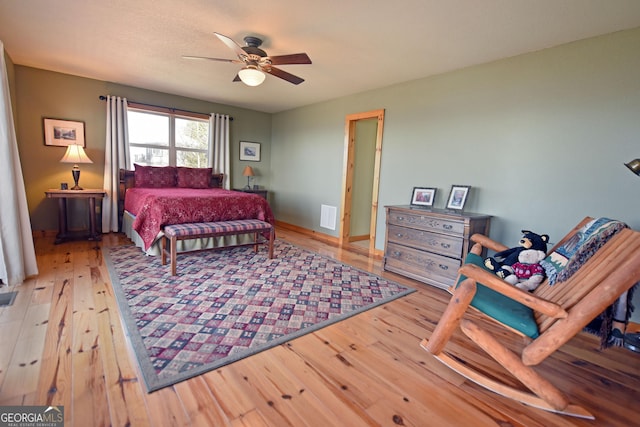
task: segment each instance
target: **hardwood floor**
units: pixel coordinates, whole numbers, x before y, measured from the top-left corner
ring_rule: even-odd
[[[277,237],[416,288],[418,292],[232,364],[147,395],[135,359],[124,331],[100,247],[129,243],[121,234],[105,235],[102,242],[73,242],[53,246],[53,237],[39,236],[35,239],[40,275],[16,288],[19,294],[12,306],[0,308],[0,405],[65,405],[65,426],[439,426],[639,426],[640,376],[640,354],[619,348],[599,351],[596,337],[581,333],[537,369],[567,393],[573,402],[587,407],[596,417],[596,422],[552,414],[516,403],[484,389],[451,372],[419,347],[420,340],[430,335],[450,296],[444,291],[380,270],[382,262],[351,251],[341,250],[289,230],[278,230]],[[508,375],[458,333],[448,349],[499,377]],[[496,331],[516,347],[521,342]]]

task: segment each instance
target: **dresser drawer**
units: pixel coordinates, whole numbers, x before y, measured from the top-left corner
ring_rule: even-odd
[[[416,229],[446,233],[454,235],[464,235],[464,222],[442,219],[427,213],[423,214],[403,211],[390,210],[387,219],[389,224],[408,227]]]
[[[389,242],[413,247],[414,248],[421,249],[456,258],[461,258],[463,247],[463,238],[441,234],[402,227],[395,225],[388,225],[387,236]]]
[[[393,270],[402,274],[409,273],[413,276],[418,276],[422,278],[427,278],[450,286],[456,279],[461,262],[459,259],[455,259],[389,242],[385,254],[385,269]]]

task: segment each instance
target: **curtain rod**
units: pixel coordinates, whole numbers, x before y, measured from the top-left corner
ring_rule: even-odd
[[[142,103],[134,101],[129,101],[132,103],[144,106],[159,108],[162,108],[170,110],[173,112],[181,112],[199,114],[206,115],[210,115],[210,113],[204,113],[193,111],[187,110],[168,107],[150,104]],[[107,100],[107,96],[101,95],[99,97],[100,100],[105,101]],[[235,119],[231,116],[229,116],[229,120],[232,121]]]

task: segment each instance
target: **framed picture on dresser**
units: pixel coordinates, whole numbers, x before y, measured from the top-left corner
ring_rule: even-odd
[[[447,209],[463,211],[471,186],[464,185],[452,185],[448,199],[446,207]]]
[[[411,206],[421,206],[428,207],[433,206],[434,200],[437,189],[428,187],[414,187],[412,191],[411,202],[410,201]]]

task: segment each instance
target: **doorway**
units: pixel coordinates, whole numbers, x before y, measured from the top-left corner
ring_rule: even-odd
[[[375,248],[379,182],[382,140],[384,120],[384,109],[346,115],[343,178],[343,192],[341,212],[339,246],[353,246],[353,242],[365,243],[368,254],[374,254]],[[368,138],[359,139],[358,132],[368,134],[371,121],[374,126],[375,143]],[[368,224],[368,233],[362,230],[361,224]],[[367,208],[362,208],[362,200],[366,202]],[[373,161],[361,159],[369,157]],[[364,191],[368,194],[359,194]]]

